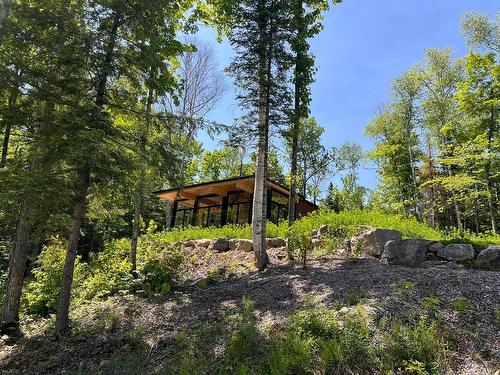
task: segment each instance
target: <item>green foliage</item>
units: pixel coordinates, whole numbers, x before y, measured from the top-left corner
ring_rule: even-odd
[[[243,308],[241,313],[235,317],[235,327],[228,343],[227,350],[227,356],[230,363],[236,368],[241,369],[249,365],[252,354],[256,351],[259,343],[259,333],[257,327],[257,320],[254,313],[253,302],[244,298],[243,301]]]
[[[39,265],[33,272],[33,279],[27,282],[24,292],[22,303],[23,309],[28,314],[45,316],[55,311],[58,297],[66,253],[66,249],[65,242],[58,238],[54,238],[41,254],[39,260]],[[89,272],[86,266],[78,260],[75,265],[74,279],[75,285],[80,285]],[[72,294],[72,298],[78,298],[81,290],[75,287]]]
[[[409,293],[413,290],[415,285],[412,281],[408,280],[401,280],[401,281],[397,283],[393,283],[390,285],[391,287],[394,291],[400,298],[404,298],[408,296]]]
[[[431,375],[440,373],[439,369],[446,346],[445,342],[436,323],[427,323],[424,317],[420,317],[413,325],[405,325],[397,321],[391,325],[390,331],[385,337],[387,355],[383,365],[391,367],[388,369],[397,373],[422,374],[426,374]]]
[[[221,238],[236,238],[251,239],[251,230],[250,225],[231,225],[220,227],[196,227],[176,228],[158,233],[148,234],[141,237],[141,247],[138,251],[149,252],[157,251],[158,247],[162,248],[169,244],[188,240]],[[287,231],[287,222],[282,222],[277,225],[271,222],[267,222],[267,234],[269,238],[282,237],[286,237]]]
[[[442,303],[440,299],[438,297],[432,296],[434,297],[425,297],[421,300],[421,304],[423,308],[431,312],[434,312],[438,311]]]
[[[145,292],[150,293],[150,292],[155,293],[166,294],[170,292],[173,286],[177,284],[181,279],[183,267],[184,255],[181,248],[173,246],[166,251],[161,252],[154,258],[146,260],[140,267],[142,279],[142,287]]]
[[[470,301],[466,298],[460,297],[456,297],[458,298],[454,298],[451,302],[453,309],[461,315],[465,314],[469,310],[470,306]]]

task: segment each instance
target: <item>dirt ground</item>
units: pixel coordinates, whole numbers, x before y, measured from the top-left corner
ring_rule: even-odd
[[[118,330],[131,332],[141,326],[142,344],[147,350],[148,368],[158,368],[167,355],[173,335],[181,327],[193,327],[200,323],[215,320],[222,314],[233,311],[245,297],[253,301],[260,324],[265,325],[282,321],[299,306],[308,295],[330,307],[347,306],[349,296],[358,295],[372,309],[376,318],[404,316],[410,312],[425,313],[420,300],[425,297],[438,297],[442,302],[440,312],[443,325],[455,333],[455,350],[450,354],[454,369],[452,373],[473,374],[491,374],[500,369],[500,323],[496,314],[500,308],[500,273],[471,269],[454,269],[443,266],[413,268],[383,264],[375,259],[341,259],[330,256],[309,262],[306,271],[283,261],[282,254],[273,254],[275,263],[262,273],[249,270],[247,274],[233,276],[202,289],[191,281],[179,287],[167,296],[147,299],[129,299],[125,297],[114,297],[112,304],[119,319]],[[61,373],[70,369],[98,369],[105,366],[116,346],[110,344],[110,335],[88,336],[62,343],[39,333],[25,331],[25,337],[19,340],[4,340],[0,355],[0,372],[5,374],[32,373]],[[470,305],[466,312],[460,314],[452,306],[452,300],[459,297],[469,299]],[[79,317],[81,325],[91,324],[93,317],[90,313],[87,317]],[[403,282],[410,286],[402,294],[396,291]],[[64,354],[64,362],[57,360]],[[125,353],[128,348],[120,347]],[[234,262],[228,255],[228,262]]]

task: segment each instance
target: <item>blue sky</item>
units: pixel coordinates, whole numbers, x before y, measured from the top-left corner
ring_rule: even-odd
[[[311,41],[311,49],[316,58],[317,71],[316,81],[312,86],[311,113],[325,129],[322,142],[327,146],[336,146],[348,141],[360,143],[366,151],[371,147],[370,140],[363,136],[363,129],[373,116],[378,107],[387,102],[391,83],[394,79],[412,65],[422,60],[427,47],[452,48],[457,56],[466,55],[467,49],[460,32],[460,23],[464,14],[470,11],[495,15],[500,9],[500,1],[488,0],[346,0],[341,4],[333,7],[325,14],[323,32]],[[231,88],[224,98],[207,117],[230,125],[238,114],[238,106],[234,99],[234,92]],[[232,49],[226,41],[216,44],[213,30],[202,30],[199,34],[200,39],[213,42],[221,69],[228,65],[233,55]],[[360,184],[373,189],[378,183],[374,166],[367,165],[360,172]],[[206,148],[213,148],[215,143],[203,137]]]

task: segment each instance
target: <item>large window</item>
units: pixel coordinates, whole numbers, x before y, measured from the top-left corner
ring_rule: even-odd
[[[267,219],[277,224],[281,221],[287,220],[288,216],[288,197],[280,193],[273,189],[272,194],[270,213],[270,217]]]
[[[249,222],[250,214],[250,208],[251,194],[247,193],[240,192],[236,193],[232,193],[228,195],[228,207],[227,224],[246,224]]]

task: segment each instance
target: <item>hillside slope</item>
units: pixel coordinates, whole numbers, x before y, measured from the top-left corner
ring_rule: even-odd
[[[46,321],[44,325],[26,323],[24,339],[4,341],[1,348],[0,371],[6,374],[31,373],[35,374],[52,373],[178,373],[176,362],[180,353],[186,353],[184,338],[191,332],[197,332],[199,339],[196,343],[207,354],[206,374],[221,361],[228,341],[223,332],[225,327],[231,326],[231,315],[238,312],[244,297],[253,301],[258,326],[264,328],[281,323],[306,300],[314,296],[314,302],[336,310],[355,304],[363,305],[375,323],[384,318],[408,317],[414,314],[430,314],[421,304],[424,297],[436,297],[439,301],[438,313],[441,325],[447,332],[450,349],[447,353],[449,373],[462,372],[466,374],[493,373],[500,362],[500,339],[498,310],[500,298],[500,280],[498,273],[467,269],[455,270],[447,267],[411,268],[384,265],[375,260],[365,259],[340,260],[329,256],[310,263],[308,270],[301,270],[289,265],[276,265],[261,273],[253,273],[203,288],[192,285],[183,285],[168,296],[149,299],[118,297],[105,302],[92,304],[73,313],[75,323],[72,336],[59,341],[44,332],[50,328],[52,321]],[[469,302],[464,311],[458,310],[454,303],[458,297]]]

